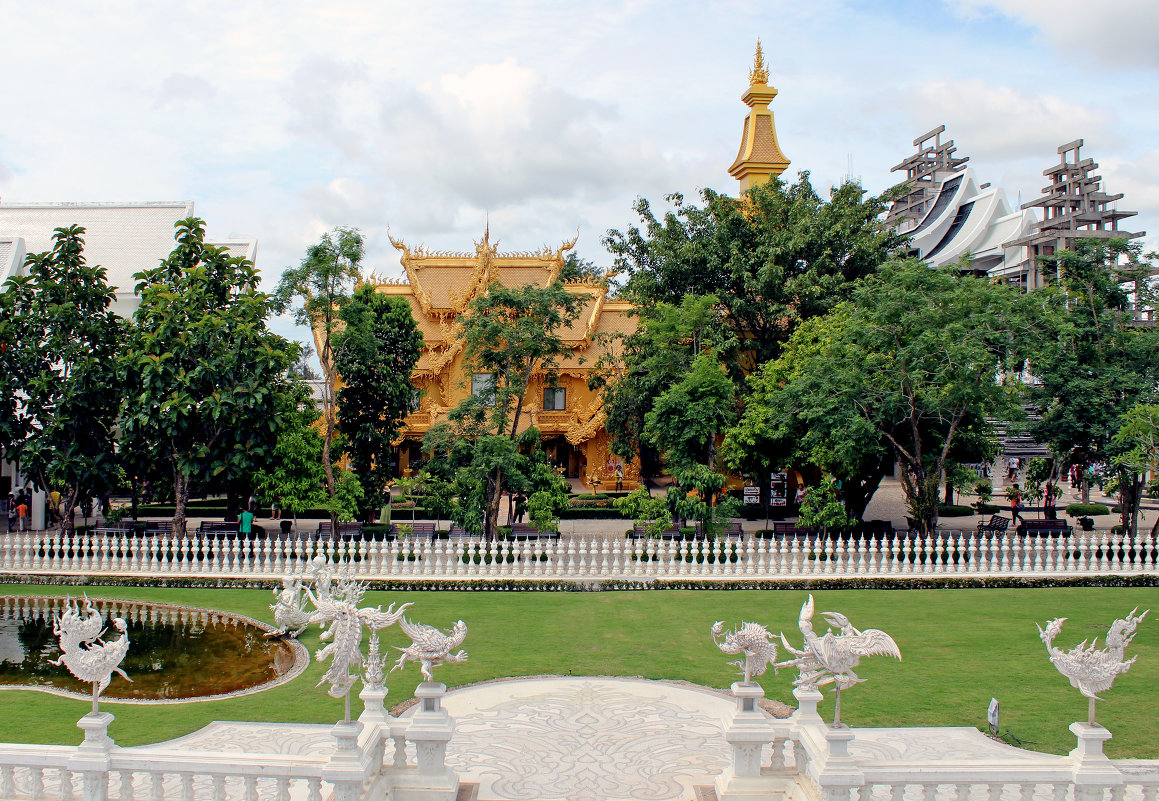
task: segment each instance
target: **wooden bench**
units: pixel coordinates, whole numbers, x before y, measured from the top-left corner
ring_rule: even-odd
[[[1008,518],[996,514],[991,516],[988,522],[978,524],[976,533],[979,535],[988,534],[1003,534],[1007,532],[1010,522]]]
[[[173,520],[158,520],[156,521],[145,521],[144,536],[169,535],[173,534]]]
[[[132,519],[122,519],[122,520],[110,523],[106,523],[94,529],[95,533],[110,534],[123,534],[134,535],[136,532],[136,521]]]
[[[731,521],[719,531],[719,537],[742,537],[744,533],[742,523],[739,521]]]
[[[634,539],[641,539],[648,538],[648,531],[646,526],[635,524],[628,537]],[[660,533],[660,538],[675,538],[679,533],[678,529],[674,526],[669,526]]]
[[[409,536],[416,537],[428,537],[433,538],[435,534],[435,524],[430,522],[413,522],[411,523],[392,523],[391,528],[391,534],[396,537],[407,536],[406,531],[409,530]]]
[[[1018,534],[1033,536],[1051,536],[1068,535],[1073,531],[1064,519],[1027,520],[1018,526]]]
[[[202,521],[199,526],[198,531],[199,534],[220,536],[224,534],[239,534],[239,523],[235,521],[231,522],[223,521]]]
[[[559,532],[541,532],[528,524],[523,524],[517,523],[512,525],[512,530],[506,539],[513,540],[537,540],[542,539],[557,540],[561,538]]]
[[[337,533],[338,537],[345,539],[360,538],[363,536],[363,523],[359,521],[340,521],[338,524],[338,529]],[[332,534],[331,524],[330,521],[323,521],[318,523],[317,534],[320,539],[324,536],[330,538]]]
[[[779,535],[799,537],[809,537],[817,535],[818,531],[814,528],[798,526],[795,522],[774,522],[772,531],[775,535]]]

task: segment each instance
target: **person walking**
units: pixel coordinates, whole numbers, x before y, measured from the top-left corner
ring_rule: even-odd
[[[623,489],[624,466],[622,462],[617,462],[615,471],[616,483],[616,491],[622,491]]]
[[[248,506],[239,516],[239,535],[246,537],[248,539],[252,537],[253,529],[254,513]]]
[[[23,496],[17,502],[16,510],[17,514],[17,522],[18,530],[22,532],[29,529],[30,525],[30,517],[29,519],[30,510]]]
[[[10,493],[7,504],[7,531],[12,532],[16,530],[18,517],[16,508],[17,504],[15,496]]]
[[[1023,507],[1021,491],[1018,484],[1013,484],[1010,491],[1009,495],[1011,507],[1012,521],[1012,525],[1016,525],[1024,521],[1020,513]]]

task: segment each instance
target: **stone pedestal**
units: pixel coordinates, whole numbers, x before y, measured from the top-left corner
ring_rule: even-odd
[[[447,689],[443,683],[425,682],[417,686],[415,695],[419,703],[406,731],[407,739],[415,744],[418,765],[412,770],[408,769],[394,776],[393,793],[396,801],[454,801],[458,792],[459,777],[445,765],[446,746],[454,734],[454,722],[440,703]]]
[[[334,787],[334,801],[358,801],[363,783],[369,774],[358,746],[359,737],[363,729],[363,724],[358,721],[336,723],[332,730],[335,746],[329,761],[323,769],[322,779],[332,783]]]
[[[84,801],[106,801],[108,794],[108,779],[110,760],[110,752],[116,746],[108,734],[108,727],[115,718],[110,712],[95,712],[85,715],[76,725],[84,731],[84,740],[69,761],[69,770],[82,775]]]
[[[1108,730],[1097,724],[1075,722],[1069,728],[1077,736],[1077,746],[1068,754],[1074,763],[1074,793],[1075,801],[1099,801],[1103,798],[1105,789],[1123,784],[1123,775],[1104,753],[1103,744],[1113,736]]]
[[[822,701],[824,696],[819,690],[798,688],[793,689],[793,694],[798,702],[798,708],[791,719],[799,726],[820,725],[824,722],[817,711],[818,704]]]
[[[363,703],[363,711],[358,720],[367,725],[372,724],[387,725],[389,720],[384,703],[389,688],[381,686],[374,686],[368,687],[364,686],[358,696]]]
[[[849,752],[850,743],[855,737],[854,731],[846,726],[826,726],[823,733],[827,748],[827,753],[817,771],[817,779],[824,801],[844,801],[850,797],[850,789],[864,785],[864,774],[857,766]]]
[[[757,683],[737,683],[732,684],[732,691],[737,703],[736,708],[723,723],[724,736],[732,751],[731,765],[717,778],[715,785],[717,798],[721,801],[765,801],[784,797],[784,789],[777,778],[762,775],[761,766],[762,748],[776,739],[776,727],[758,705],[759,700],[764,697],[764,691]]]

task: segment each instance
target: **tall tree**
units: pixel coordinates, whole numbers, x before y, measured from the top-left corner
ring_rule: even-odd
[[[204,242],[204,221],[190,217],[176,223],[176,248],[158,267],[136,274],[140,305],[135,312],[124,367],[125,412],[121,425],[125,449],[148,454],[172,473],[175,498],[174,531],[185,533],[185,509],[194,482],[225,482],[255,473],[273,454],[286,405],[278,397],[288,391],[286,374],[298,348],[265,328],[270,305],[268,296],[257,289],[258,275],[253,263]]]
[[[1097,462],[1108,463],[1113,455],[1110,445],[1125,413],[1137,403],[1156,403],[1159,378],[1159,331],[1135,325],[1132,300],[1147,306],[1155,300],[1146,283],[1139,278],[1152,270],[1149,260],[1142,259],[1139,247],[1122,240],[1079,239],[1072,250],[1061,251],[1053,260],[1058,278],[1054,284],[1034,294],[1039,306],[1045,310],[1043,325],[1034,331],[1029,367],[1036,380],[1030,387],[1030,399],[1041,412],[1041,420],[1030,428],[1037,441],[1047,444],[1062,464],[1079,465],[1085,475],[1088,466]],[[1089,486],[1084,482],[1084,500],[1088,500]]]
[[[288,391],[279,396],[279,403],[284,405],[276,444],[271,458],[260,466],[254,477],[255,486],[267,502],[276,502],[282,513],[288,513],[294,518],[305,510],[323,506],[326,502],[321,458],[322,439],[314,425],[319,415],[307,385],[297,382],[289,384]]]
[[[889,264],[854,288],[851,299],[826,316],[803,325],[780,360],[769,363],[753,381],[756,390],[733,437],[741,446],[764,437],[775,440],[792,428],[783,417],[793,416],[823,423],[811,447],[846,452],[856,464],[879,448],[886,448],[902,468],[901,478],[911,516],[920,527],[929,530],[937,525],[939,492],[948,461],[970,425],[987,418],[1011,419],[1020,413],[1021,382],[1004,376],[1020,364],[1028,317],[1019,296],[1003,286],[960,274],[957,267],[933,268],[918,260]]]
[[[299,267],[287,269],[282,276],[274,297],[273,309],[283,314],[299,299],[303,305],[294,309],[295,321],[313,331],[325,380],[322,385],[321,400],[324,430],[322,458],[327,496],[332,500],[339,489],[333,464],[336,427],[337,423],[335,397],[337,377],[333,351],[333,338],[339,327],[341,309],[348,302],[353,285],[360,278],[360,266],[364,251],[363,237],[356,228],[339,227],[323,235],[318,243],[310,246]],[[332,525],[337,526],[336,516],[332,515]]]
[[[25,261],[26,275],[10,278],[0,299],[0,369],[13,392],[4,396],[0,425],[8,458],[19,461],[24,472],[34,477],[38,487],[61,494],[62,528],[71,531],[77,502],[115,486],[118,476],[114,429],[123,393],[117,382],[117,359],[122,340],[122,321],[109,309],[115,294],[107,285],[105,269],[85,263],[82,226],[55,229],[53,250],[28,256]],[[58,518],[60,510],[52,505],[52,516]]]
[[[902,245],[905,239],[879,219],[889,197],[866,197],[863,188],[849,181],[833,190],[827,202],[813,188],[805,171],[794,185],[775,180],[748,190],[738,199],[703,189],[703,207],[686,203],[680,194],[669,195],[672,209],[659,219],[644,198],[635,204],[643,226],[610,231],[604,242],[615,258],[615,267],[628,274],[624,294],[642,307],[662,302],[678,306],[686,295],[714,295],[727,313],[722,319],[743,345],[736,372],[748,372],[777,355],[799,322],[823,314],[848,297],[853,282],[872,273]]]
[[[352,466],[366,493],[365,503],[373,509],[382,504],[391,475],[391,442],[397,437],[402,419],[416,408],[415,388],[411,381],[411,373],[421,352],[423,338],[413,318],[409,304],[404,299],[377,292],[374,286],[365,283],[356,290],[351,301],[342,307],[340,314],[345,327],[333,337],[334,360],[343,385],[337,395],[337,419]]]
[[[434,453],[432,472],[445,479],[449,469],[465,480],[458,481],[463,507],[483,511],[482,531],[489,537],[495,537],[502,492],[509,487],[519,492],[534,478],[538,433],[534,428],[519,432],[527,392],[534,375],[550,379],[561,357],[571,350],[561,337],[562,330],[579,314],[579,302],[558,281],[543,289],[534,285],[512,288],[494,282],[485,293],[473,299],[459,321],[464,342],[464,362],[468,370],[488,377],[483,386],[450,414],[450,421],[431,428],[425,440],[426,448]],[[473,527],[478,523],[467,514],[467,523]]]

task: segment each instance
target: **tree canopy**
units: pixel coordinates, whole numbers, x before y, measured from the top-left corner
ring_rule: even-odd
[[[74,508],[82,498],[99,494],[115,486],[119,478],[114,431],[123,392],[117,381],[117,357],[123,334],[123,323],[110,309],[115,293],[108,287],[104,268],[86,263],[82,226],[55,229],[53,250],[26,256],[26,275],[9,278],[0,297],[0,368],[7,386],[0,404],[0,441],[8,458],[17,462],[44,490],[61,492],[64,529],[72,530]],[[60,511],[50,506],[54,519]]]
[[[253,263],[204,242],[204,221],[189,217],[176,223],[176,249],[157,267],[136,274],[139,299],[123,360],[125,409],[120,425],[126,450],[149,455],[154,463],[167,466],[173,477],[175,496],[174,530],[184,534],[186,504],[193,481],[221,484],[237,478],[251,483],[253,474],[273,455],[284,406],[278,396],[287,391],[286,372],[296,356],[296,346],[267,330],[266,321],[270,308],[268,296],[257,289],[258,275]]]
[[[420,355],[423,339],[405,299],[378,293],[373,285],[363,284],[339,313],[345,327],[333,337],[335,365],[343,383],[337,395],[337,417],[346,452],[366,494],[365,501],[371,508],[382,504],[391,478],[391,444],[405,415],[417,407],[411,373]]]

